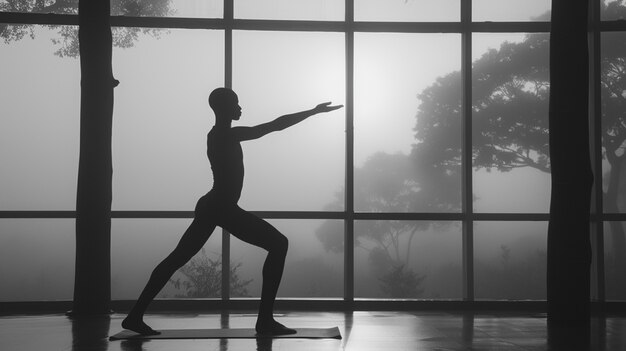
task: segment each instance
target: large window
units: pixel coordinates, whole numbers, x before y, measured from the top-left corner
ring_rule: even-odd
[[[206,134],[215,120],[206,100],[211,89],[230,86],[239,94],[243,115],[238,125],[256,124],[327,101],[345,105],[345,109],[311,119],[289,130],[245,143],[246,179],[240,205],[267,219],[291,240],[280,297],[325,299],[546,300],[546,244],[550,186],[548,136],[550,0],[301,0],[113,1],[114,74],[121,83],[115,90],[113,153],[112,295],[114,299],[135,299],[156,263],[169,253],[189,223],[196,200],[212,187],[212,175],[206,156]],[[75,2],[20,0],[0,0],[0,78],[0,279],[0,301],[70,299],[73,285],[74,215],[78,159],[80,80]],[[626,268],[626,155],[626,39],[626,1],[595,0],[590,31],[593,165],[595,180],[591,235],[594,253],[592,298],[599,300],[626,300],[626,285],[621,278]],[[172,278],[160,298],[258,298],[264,253],[217,229],[201,252]]]
[[[168,29],[151,29],[150,33],[139,33],[132,49],[116,48],[113,55],[115,77],[122,83],[116,88],[114,117],[113,146],[114,183],[113,188],[113,210],[189,210],[194,204],[194,197],[209,190],[212,179],[210,168],[206,160],[206,132],[214,120],[207,108],[206,95],[213,87],[223,85],[224,47],[224,31]]]
[[[318,103],[326,101],[345,102],[345,88],[344,41],[341,33],[277,31],[238,31],[233,32],[233,88],[238,94],[243,113],[239,124],[252,125],[259,124],[281,115],[314,107]],[[299,211],[306,210],[321,211],[333,198],[344,182],[344,167],[345,121],[341,113],[316,116],[285,132],[273,133],[261,139],[242,143],[245,158],[246,180],[240,204],[244,208],[251,210],[266,210]]]

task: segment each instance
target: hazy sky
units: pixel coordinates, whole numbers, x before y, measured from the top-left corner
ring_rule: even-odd
[[[114,49],[114,75],[122,82],[115,90],[114,138],[114,210],[191,210],[197,198],[211,187],[211,175],[205,152],[206,133],[213,124],[213,116],[205,101],[211,89],[223,85],[223,32],[203,30],[169,30],[157,38],[141,34],[133,49]],[[35,40],[27,39],[9,44],[0,43],[2,62],[0,66],[0,162],[0,210],[71,210],[75,208],[79,114],[79,60],[54,56],[56,32],[37,26]],[[416,96],[436,78],[460,68],[460,34],[390,34],[356,33],[355,40],[355,166],[360,166],[373,152],[408,152],[414,140],[415,117],[419,103]],[[345,60],[343,33],[286,33],[238,31],[234,32],[233,86],[240,96],[243,113],[240,125],[257,124],[283,114],[311,108],[322,101],[345,102]],[[322,210],[344,185],[344,109],[308,120],[284,132],[244,144],[247,176],[241,206],[253,210]],[[0,255],[0,267],[12,267],[27,250],[49,251],[49,255],[25,268],[22,291],[42,283],[42,267],[52,267],[70,277],[74,246],[43,245],[37,234],[48,234],[52,241],[72,242],[72,220],[0,220],[0,225],[4,250]],[[188,220],[115,220],[113,233],[114,247],[113,281],[120,287],[146,274],[176,241]],[[477,172],[475,180],[477,210],[547,212],[549,176],[530,170],[521,170],[505,174]],[[458,2],[453,0],[405,0],[355,1],[356,20],[458,20]],[[342,1],[248,1],[235,1],[237,17],[340,20],[344,17]],[[526,20],[547,10],[549,0],[475,0],[475,20]],[[460,260],[458,229],[451,229],[450,240],[425,232],[416,250],[424,250],[418,265],[429,269]],[[341,262],[342,258],[326,254],[313,234],[320,221],[284,221],[277,223],[295,239],[292,260],[316,255]],[[221,1],[178,1],[173,1],[181,16],[221,14]],[[473,57],[478,58],[489,48],[497,48],[504,41],[521,41],[524,34],[475,34]],[[159,240],[158,248],[147,250],[135,271],[125,272],[124,252],[146,240]],[[256,257],[234,243],[233,258],[245,258],[248,267],[255,267]],[[130,298],[139,287],[117,293]],[[288,12],[279,16],[269,11],[284,8]],[[219,248],[219,239],[212,238],[210,248]],[[0,276],[9,277],[10,271],[0,269]],[[514,243],[515,234],[506,238]],[[386,11],[376,8],[384,3]]]
[[[121,84],[116,90],[114,126],[114,209],[190,209],[198,194],[209,189],[211,176],[205,154],[205,136],[213,121],[212,113],[205,102],[209,91],[223,84],[223,35],[218,31],[192,30],[171,30],[159,39],[146,35],[131,49],[116,49],[114,53],[114,71]],[[51,55],[55,48],[49,40],[55,33],[39,27],[37,41],[25,40],[1,47],[7,64],[0,68],[10,86],[4,85],[1,153],[4,164],[0,185],[4,193],[0,205],[4,209],[73,209],[75,198],[76,162],[78,154],[78,60]],[[358,167],[374,152],[408,152],[414,140],[415,115],[419,104],[416,95],[439,76],[460,68],[460,36],[456,34],[382,34],[358,33],[355,38],[355,163]],[[234,38],[234,89],[239,92],[244,114],[239,124],[246,125],[263,122],[282,114],[310,108],[323,101],[344,102],[344,52],[342,35],[337,33],[302,33],[236,32]],[[243,203],[254,209],[321,209],[343,185],[344,135],[343,109],[311,120],[284,132],[244,144],[248,171]],[[498,47],[503,40],[519,41],[524,35],[476,34],[474,56],[478,57],[489,47]],[[293,188],[281,195],[275,193],[291,183]],[[301,188],[296,179],[307,184]],[[536,203],[525,207],[536,209]]]
[[[356,21],[458,21],[460,17],[460,0],[354,0],[355,14]],[[344,0],[234,0],[235,18],[323,20],[339,21],[345,19]],[[551,0],[473,0],[473,18],[477,21],[524,21],[541,14],[550,8]],[[171,0],[172,8],[176,10],[176,15],[183,17],[220,17],[223,12],[222,0]]]

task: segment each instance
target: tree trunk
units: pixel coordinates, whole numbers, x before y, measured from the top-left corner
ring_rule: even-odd
[[[101,314],[110,312],[110,242],[112,183],[112,165],[111,144],[114,80],[112,74],[112,39],[109,19],[110,15],[110,0],[79,0],[79,33],[81,77],[80,143],[76,215],[76,247],[75,278],[73,314]]]
[[[548,238],[547,290],[548,306],[548,321],[553,324],[587,324],[589,320],[589,301],[591,250],[589,237],[590,229],[589,219],[591,192],[593,177],[590,164],[588,114],[588,62],[587,35],[588,1],[553,0],[550,51],[550,70],[551,90],[549,111],[551,172],[552,184]]]

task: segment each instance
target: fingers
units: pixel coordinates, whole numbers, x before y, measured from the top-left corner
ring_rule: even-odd
[[[333,111],[339,109],[343,107],[343,105],[339,105],[333,106],[327,105],[326,107],[326,111],[328,112]]]
[[[339,109],[343,107],[343,105],[330,106],[332,102],[323,102],[325,103],[320,103],[316,108],[321,112],[328,112],[333,111]]]
[[[323,107],[321,106],[326,107],[332,108],[339,107],[343,107],[343,105],[330,106],[332,102],[329,101],[329,102],[320,103],[318,106]]]

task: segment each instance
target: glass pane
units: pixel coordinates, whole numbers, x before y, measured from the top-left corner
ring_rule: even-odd
[[[551,0],[473,0],[472,4],[473,10],[472,17],[474,21],[550,21]]]
[[[623,2],[623,0],[603,0],[601,3],[601,20],[622,20],[626,19],[626,3]]]
[[[549,70],[549,34],[474,34],[473,87],[472,93],[473,101],[472,125],[473,131],[473,177],[475,210],[482,212],[549,212],[550,172],[548,138]]]
[[[189,17],[196,18],[198,17],[211,18],[223,17],[223,0],[130,0],[111,0],[111,15],[128,16],[165,17]]]
[[[408,22],[412,21],[427,22],[451,22],[460,20],[460,5],[459,0],[356,0],[354,3],[354,15],[356,21],[391,21]]]
[[[0,301],[31,301],[54,300],[71,300],[73,295],[74,279],[75,245],[75,221],[71,219],[0,219],[0,276],[2,280],[0,287]]]
[[[621,32],[602,33],[601,89],[602,93],[602,130],[604,213],[626,213],[626,207],[626,158],[626,61],[626,33]]]
[[[414,211],[431,212],[460,211],[461,102],[460,49],[460,34],[385,34],[355,33],[354,95],[355,113],[355,130],[355,210],[360,211],[383,212],[409,212]]]
[[[112,221],[111,272],[112,299],[127,300],[136,300],[147,282],[154,268],[168,255],[173,251],[191,221],[190,219],[115,219]],[[157,296],[158,298],[195,297],[221,297],[221,230],[217,229],[213,233],[203,248],[190,262],[203,269],[183,269],[174,274],[171,280]],[[205,296],[198,296],[198,292],[213,292]],[[198,281],[207,282],[207,284],[192,284]],[[208,273],[201,275],[198,271]],[[186,286],[187,281],[192,283]]]
[[[370,298],[445,299],[460,299],[462,295],[462,247],[461,226],[459,222],[390,221],[355,221],[355,297]]]
[[[122,83],[116,88],[115,113],[113,136],[113,209],[120,210],[193,210],[196,200],[212,187],[212,176],[206,153],[206,135],[213,124],[213,117],[207,101],[208,94],[215,88],[223,85],[224,54],[224,34],[220,31],[170,29],[161,31],[157,37],[151,34],[141,34],[134,48],[115,50],[113,64],[115,76]]]
[[[343,21],[345,16],[344,11],[344,0],[234,0],[234,16],[237,18],[262,19],[281,20],[314,20]]]
[[[548,222],[476,222],[474,228],[474,259],[475,281],[475,295],[477,299],[496,299],[519,300],[525,299],[546,300],[547,232]]]
[[[55,27],[33,26],[28,27],[7,25],[1,30],[14,33],[0,42],[3,63],[0,67],[0,104],[2,111],[0,118],[0,202],[0,210],[71,210],[75,209],[79,135],[80,67],[78,59],[63,57],[59,52],[59,46],[52,41],[62,38],[65,33],[76,33],[76,27],[64,26]],[[28,35],[32,31],[34,41]]]
[[[626,300],[626,281],[624,278],[626,275],[626,222],[604,222],[604,229],[605,271],[605,288],[606,300]]]
[[[234,125],[255,125],[267,122],[281,115],[310,109],[322,102],[331,101],[335,104],[345,104],[345,82],[344,35],[334,33],[269,32],[234,32],[233,84],[243,111],[242,119]],[[253,140],[242,143],[246,165],[246,177],[240,205],[251,210],[323,210],[330,202],[343,208],[343,196],[336,193],[344,183],[345,124],[344,109],[325,114],[317,115],[289,129],[268,135],[259,140]]]
[[[270,220],[268,221],[289,239],[289,249],[287,255],[284,272],[278,293],[278,297],[333,298],[339,298],[343,296],[343,285],[344,267],[343,244],[344,238],[343,221],[337,220]],[[231,261],[238,266],[237,273],[241,283],[247,283],[245,291],[231,291],[231,297],[260,297],[262,282],[262,269],[266,255],[266,251],[231,236]]]

